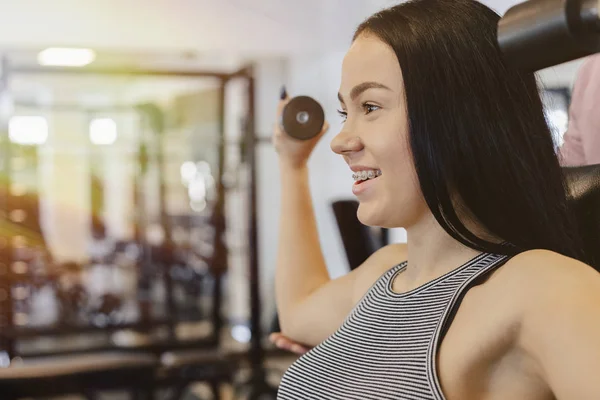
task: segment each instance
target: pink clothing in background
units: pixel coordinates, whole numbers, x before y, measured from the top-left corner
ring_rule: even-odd
[[[568,128],[564,136],[564,143],[558,151],[562,166],[578,166],[594,164],[600,164],[600,54],[587,58],[579,71],[573,90],[571,104],[569,108],[569,117]]]

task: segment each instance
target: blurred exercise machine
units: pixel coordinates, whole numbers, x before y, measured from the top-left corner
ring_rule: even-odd
[[[231,355],[220,348],[223,322],[221,295],[222,277],[227,270],[227,249],[225,239],[225,186],[223,181],[225,152],[225,85],[233,78],[246,79],[245,70],[232,74],[206,71],[130,70],[103,68],[62,69],[58,67],[26,67],[15,64],[3,69],[2,77],[24,74],[58,74],[135,75],[197,78],[208,78],[221,83],[216,99],[216,157],[218,164],[215,180],[217,204],[210,203],[204,215],[168,215],[165,204],[164,154],[161,154],[160,137],[152,141],[159,149],[140,143],[137,157],[132,160],[136,168],[134,203],[138,205],[144,190],[140,185],[141,177],[150,159],[158,173],[159,203],[158,224],[165,234],[161,246],[148,243],[145,221],[134,218],[134,238],[125,242],[117,242],[113,248],[100,251],[91,257],[91,263],[107,264],[108,268],[137,269],[140,316],[134,320],[123,321],[118,315],[123,305],[122,299],[111,294],[101,296],[97,302],[90,302],[90,297],[81,283],[81,275],[89,266],[73,262],[55,263],[41,251],[47,248],[38,221],[39,196],[14,195],[15,164],[13,158],[18,147],[10,143],[3,130],[0,150],[2,179],[0,183],[0,200],[2,223],[10,226],[0,237],[0,359],[0,391],[3,399],[81,393],[92,398],[97,390],[126,389],[140,398],[151,398],[154,391],[176,389],[168,399],[180,399],[189,383],[204,382],[210,384],[214,398],[218,398],[218,385],[222,382],[232,382],[240,361],[249,357],[245,351]],[[27,313],[27,300],[32,297],[30,289],[25,293],[17,279],[23,279],[40,287],[51,286],[58,300],[59,320],[49,325],[28,326],[14,318]],[[91,345],[76,349],[23,347],[23,343],[33,338],[44,337],[61,340],[73,334],[108,337]],[[172,237],[173,226],[195,224],[207,228],[201,239],[204,252],[176,245]],[[175,294],[197,293],[201,284],[210,310],[204,314],[176,303]],[[147,123],[147,130],[159,136],[163,133],[160,110],[145,103],[136,110]],[[209,324],[210,332],[200,337],[174,337],[178,323],[200,322]],[[148,280],[163,280],[166,293],[160,297],[158,315],[152,308]],[[117,341],[114,334],[129,331],[160,333],[141,341]],[[103,219],[92,217],[92,238],[102,241],[106,233]],[[28,234],[15,244],[13,222],[23,225]],[[126,252],[130,266],[117,265],[116,258],[122,258]],[[70,104],[55,104],[76,112]],[[144,209],[137,210],[136,217],[144,213]],[[8,87],[2,84],[0,94]],[[46,272],[37,275],[38,269]]]
[[[531,0],[516,5],[509,9],[500,20],[498,27],[498,43],[507,60],[516,67],[531,71],[539,70],[600,52],[600,0]]]

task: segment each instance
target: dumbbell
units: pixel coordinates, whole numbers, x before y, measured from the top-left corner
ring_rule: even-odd
[[[307,140],[313,138],[321,132],[325,120],[324,111],[321,105],[315,100],[308,96],[298,96],[291,99],[285,106],[282,112],[281,121],[281,125],[284,131],[293,138],[300,140]]]

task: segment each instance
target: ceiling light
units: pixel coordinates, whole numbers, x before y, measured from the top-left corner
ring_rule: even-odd
[[[81,67],[89,64],[94,60],[96,56],[93,50],[89,49],[63,48],[49,48],[42,51],[38,54],[38,64],[45,66],[56,66]]]

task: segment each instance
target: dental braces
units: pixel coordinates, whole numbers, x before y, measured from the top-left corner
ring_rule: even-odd
[[[352,175],[353,179],[357,181],[360,180],[365,180],[374,178],[381,175],[381,170],[370,170],[368,171],[364,170],[355,173]]]

